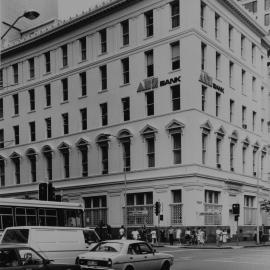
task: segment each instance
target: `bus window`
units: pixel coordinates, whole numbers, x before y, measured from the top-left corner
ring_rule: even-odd
[[[2,230],[7,227],[14,226],[13,218],[12,209],[11,207],[1,207],[0,210],[0,229]]]

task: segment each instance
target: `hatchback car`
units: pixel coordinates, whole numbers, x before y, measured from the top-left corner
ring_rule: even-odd
[[[80,265],[81,269],[96,270],[107,270],[111,269],[116,270],[169,270],[173,262],[174,257],[169,254],[156,252],[149,244],[143,241],[131,240],[110,240],[101,242],[95,246],[92,250],[83,254],[79,255],[75,262]]]
[[[54,264],[51,261],[44,258],[37,252],[31,248],[25,245],[13,244],[0,244],[0,269],[11,270],[33,270],[37,269],[42,270],[79,270],[80,266],[76,265]]]

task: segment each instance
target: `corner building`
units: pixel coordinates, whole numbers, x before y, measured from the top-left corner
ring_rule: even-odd
[[[156,200],[161,202],[161,213],[160,227],[166,228],[171,225],[179,227],[205,227],[209,236],[213,235],[217,225],[229,229],[232,236],[236,233],[236,223],[231,204],[240,203],[239,227],[244,235],[251,236],[257,223],[257,203],[269,197],[269,87],[267,65],[267,52],[269,45],[265,31],[236,4],[232,1],[221,0],[211,1],[186,0],[182,1],[134,0],[118,0],[109,2],[78,17],[38,32],[14,43],[2,50],[0,110],[2,114],[1,129],[1,196],[38,197],[38,183],[46,181],[52,181],[57,193],[64,200],[84,203],[86,210],[85,220],[87,226],[96,226],[101,220],[118,229],[124,222],[125,178],[126,185],[129,227],[154,226],[159,224],[154,207]],[[260,209],[259,224],[270,225],[268,215]]]

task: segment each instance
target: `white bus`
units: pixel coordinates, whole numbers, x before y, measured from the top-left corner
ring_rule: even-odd
[[[21,226],[47,226],[70,227],[84,227],[84,221],[83,217],[84,211],[84,207],[79,203],[58,202],[54,201],[29,200],[25,199],[4,198],[0,198],[0,231],[3,231],[6,227]]]

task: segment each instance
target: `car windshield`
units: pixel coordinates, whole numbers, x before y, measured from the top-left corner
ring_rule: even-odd
[[[103,242],[99,244],[92,249],[91,252],[93,251],[96,252],[119,252],[121,251],[123,247],[123,243],[113,242]]]

